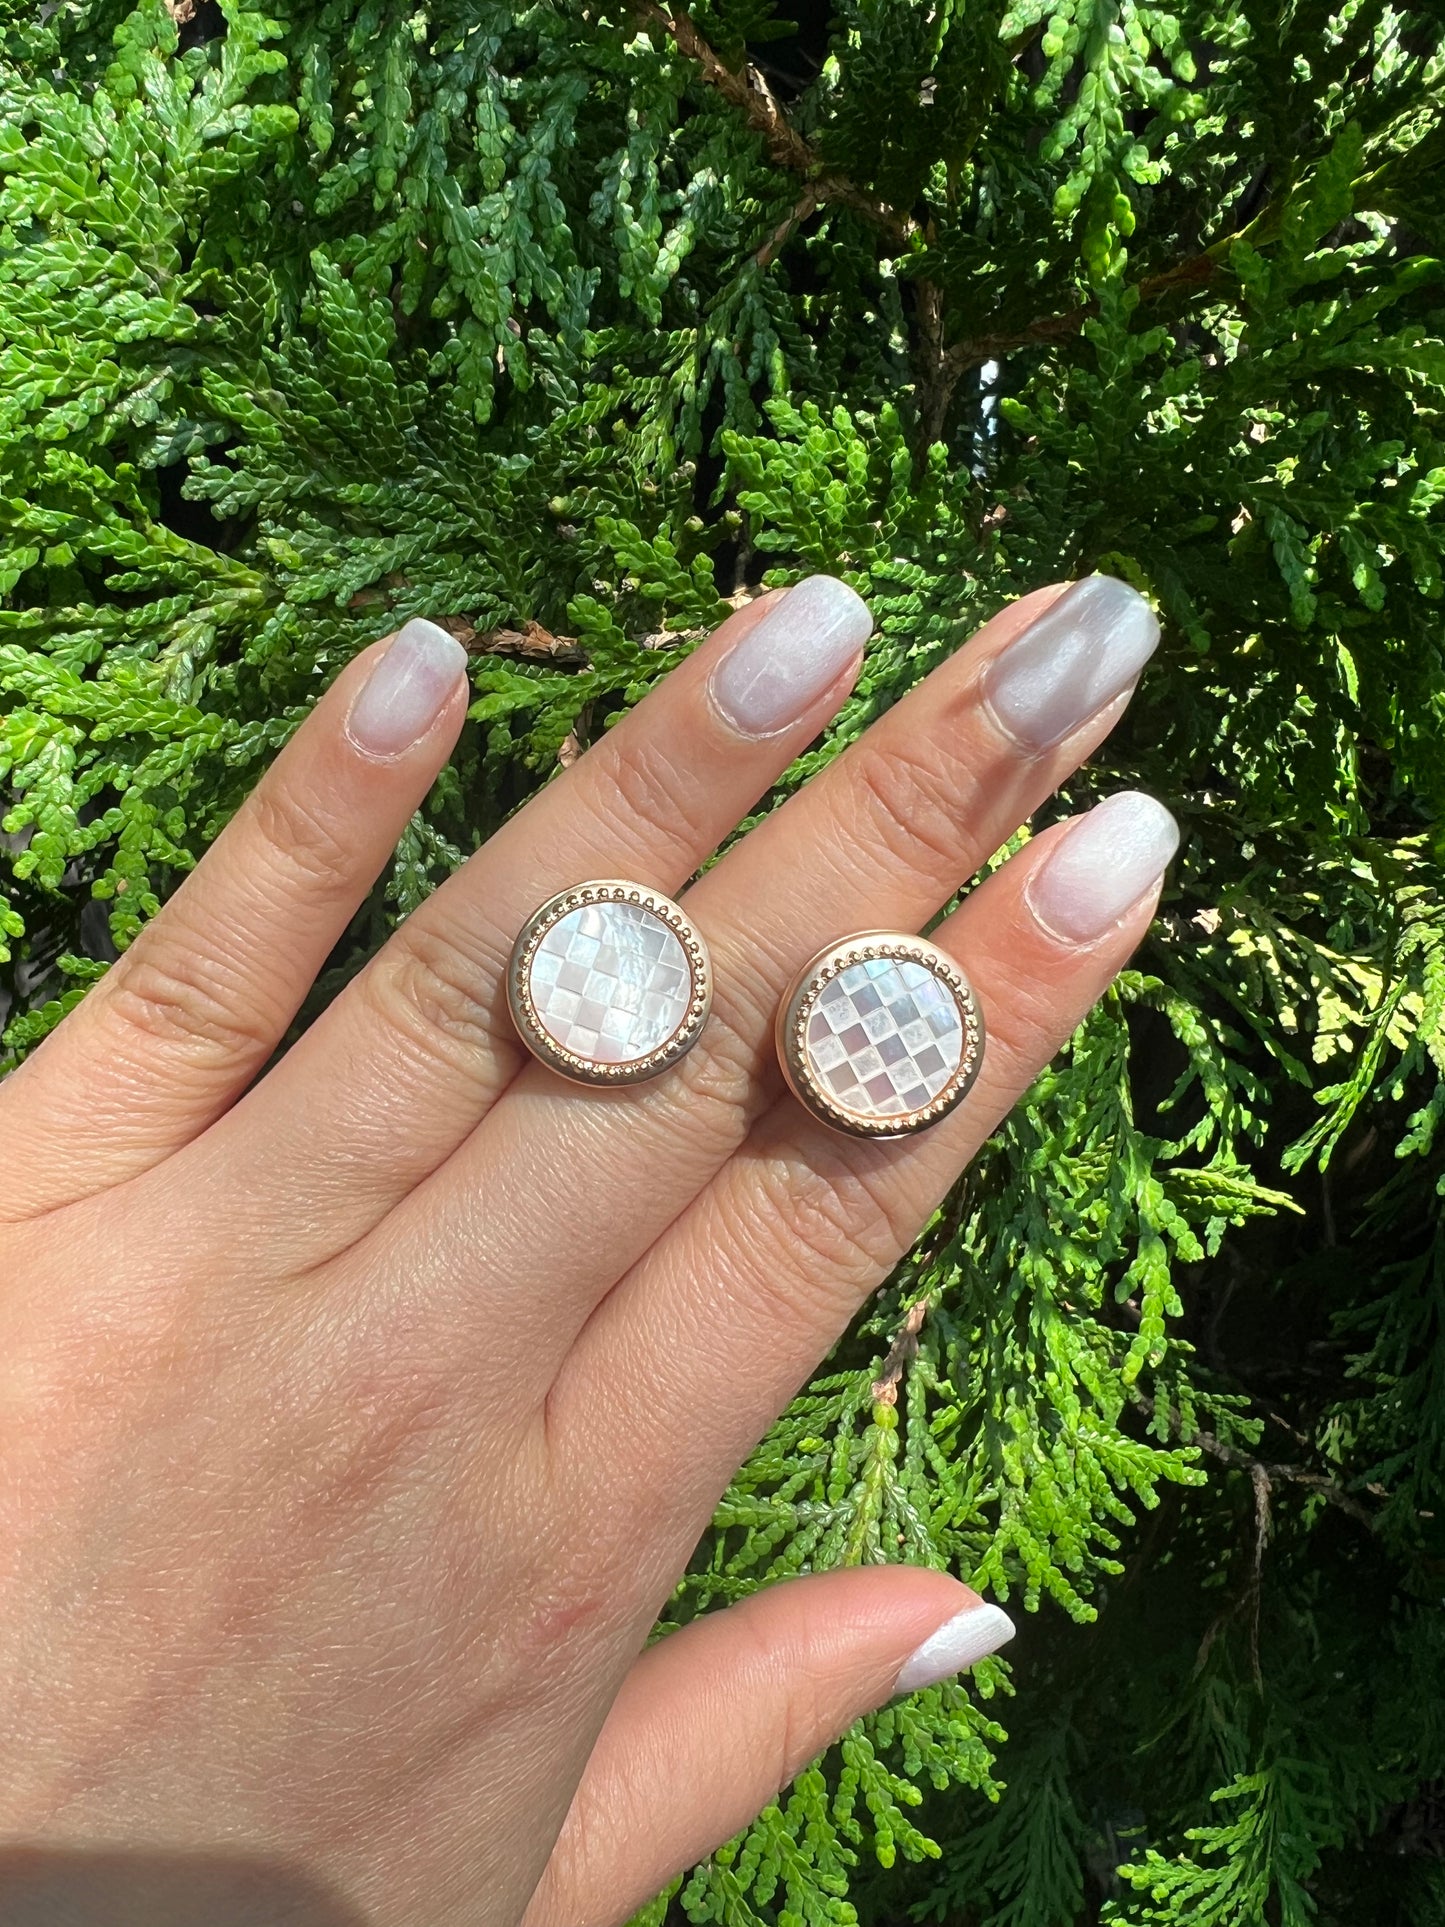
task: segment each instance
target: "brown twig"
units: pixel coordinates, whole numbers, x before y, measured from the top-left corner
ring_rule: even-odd
[[[1251,1666],[1257,1688],[1262,1688],[1263,1680],[1260,1653],[1260,1635],[1263,1595],[1264,1557],[1272,1531],[1271,1499],[1272,1485],[1268,1470],[1261,1464],[1255,1463],[1250,1467],[1255,1509],[1255,1536],[1248,1594]]]
[[[668,8],[655,0],[634,0],[638,19],[666,35],[698,68],[702,79],[743,114],[776,164],[804,178],[807,188],[791,212],[759,247],[755,257],[760,267],[769,265],[798,226],[825,202],[846,206],[878,227],[899,250],[929,238],[919,222],[829,166],[787,118],[760,69],[746,61],[738,72],[728,67],[697,29],[685,7]],[[1044,346],[1070,339],[1098,312],[1096,304],[1086,304],[1060,315],[1040,317],[1021,330],[975,336],[946,347],[942,292],[934,282],[918,277],[920,442],[925,449],[942,436],[958,382],[969,370],[1022,348]],[[1139,299],[1146,301],[1204,285],[1212,278],[1229,243],[1223,243],[1139,284]]]
[[[1293,1484],[1314,1492],[1372,1531],[1375,1521],[1370,1511],[1329,1476],[1295,1464],[1263,1462],[1203,1430],[1195,1430],[1185,1442],[1233,1469],[1246,1471],[1255,1483],[1257,1502],[1260,1489],[1259,1480],[1263,1478],[1266,1490],[1277,1483]],[[1152,1418],[1157,1410],[1155,1401],[1142,1392],[1132,1391],[1131,1398],[1137,1409]],[[1168,1415],[1171,1433],[1179,1437],[1178,1415],[1171,1410]]]
[[[1265,1553],[1272,1533],[1271,1495],[1272,1487],[1268,1470],[1258,1462],[1247,1461],[1250,1470],[1254,1507],[1254,1533],[1249,1558],[1249,1569],[1243,1590],[1227,1600],[1205,1628],[1196,1659],[1196,1670],[1202,1669],[1214,1642],[1229,1621],[1242,1616],[1247,1618],[1251,1669],[1257,1690],[1264,1688],[1260,1647]]]
[[[514,656],[526,660],[573,664],[587,662],[586,654],[576,638],[552,633],[533,620],[524,620],[520,628],[503,627],[481,632],[458,618],[445,623],[448,630],[470,654]]]
[[[916,309],[919,337],[919,379],[918,388],[920,448],[924,452],[943,436],[952,399],[965,367],[955,364],[944,344],[943,300],[941,290],[932,282],[920,280],[916,283]]]
[[[773,161],[808,180],[816,202],[833,202],[850,207],[887,233],[897,246],[903,247],[919,232],[917,223],[839,172],[828,169],[822,159],[792,125],[774,97],[764,75],[754,64],[746,62],[739,73],[728,67],[698,31],[685,8],[666,8],[652,0],[638,0],[636,11],[640,19],[664,32],[685,56],[697,63],[703,80],[743,113],[751,127],[761,136]]]
[[[998,360],[1017,349],[1056,343],[1076,335],[1099,310],[1092,302],[1060,315],[1039,318],[1019,331],[985,335],[954,343],[946,353],[955,380],[970,369],[989,361]],[[1173,292],[1191,290],[1209,283],[1219,266],[1220,249],[1211,249],[1139,284],[1140,301],[1152,301]]]
[[[794,207],[756,251],[754,258],[758,268],[767,268],[793,234],[817,209],[820,203],[812,184],[806,187]]]
[[[895,1336],[879,1377],[870,1388],[873,1402],[892,1406],[896,1405],[899,1386],[906,1370],[918,1351],[918,1335],[929,1311],[930,1301],[926,1295],[913,1305]]]
[[[559,747],[557,757],[559,766],[564,769],[569,768],[579,760],[589,746],[592,715],[592,703],[586,703],[578,713],[572,729]]]

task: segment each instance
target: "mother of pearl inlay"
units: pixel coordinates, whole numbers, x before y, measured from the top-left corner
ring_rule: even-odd
[[[984,1042],[982,1016],[967,977],[948,955],[928,939],[903,933],[868,930],[820,952],[801,968],[780,1003],[775,1037],[785,1077],[795,1096],[823,1122],[844,1133],[871,1138],[897,1138],[935,1123],[962,1101],[979,1073]]]
[[[959,1070],[964,1047],[964,1025],[954,993],[921,963],[884,956],[847,966],[827,983],[814,1004],[807,1024],[804,1048],[812,1075],[837,1106],[862,1118],[900,1117],[927,1108]]]
[[[584,904],[561,915],[538,942],[529,966],[528,991],[537,1022],[559,1048],[580,1058],[603,1064],[632,1063],[649,1056],[672,1039],[687,1018],[693,994],[692,974],[682,942],[663,919],[641,903],[600,901]]]

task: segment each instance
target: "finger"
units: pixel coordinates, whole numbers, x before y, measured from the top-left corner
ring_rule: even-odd
[[[280,1041],[320,967],[350,921],[455,742],[465,716],[465,651],[444,629],[416,620],[348,665],[187,880],[103,979],[5,1085],[2,1099],[9,1121],[6,1184],[0,1216],[27,1217],[106,1188],[151,1168],[204,1130],[239,1095]]]
[[[857,673],[871,620],[862,601],[841,582],[816,577],[734,616],[581,759],[521,811],[419,909],[272,1073],[197,1150],[198,1164],[238,1201],[264,1184],[297,1263],[311,1262],[354,1240],[451,1153],[527,1060],[506,1011],[505,978],[512,942],[527,916],[556,891],[596,876],[632,877],[670,891],[678,888],[836,710]]]
[[[390,1272],[424,1239],[436,1259],[429,1295],[440,1317],[486,1319],[486,1358],[508,1382],[545,1382],[598,1300],[707,1185],[780,1089],[771,1033],[777,1002],[798,965],[851,928],[919,928],[1068,775],[1114,721],[1158,629],[1141,598],[1121,584],[1093,578],[1063,596],[1030,598],[1000,618],[711,869],[684,899],[714,953],[714,1012],[698,1045],[673,1073],[641,1091],[591,1093],[538,1071],[526,1075],[436,1177],[402,1205],[375,1237],[377,1261]],[[484,1241],[495,1262],[485,1295],[478,1294],[469,1255]],[[1021,668],[1031,708],[1016,693]]]
[[[935,940],[960,962],[978,992],[988,1037],[978,1081],[959,1109],[931,1129],[892,1144],[850,1139],[827,1130],[791,1098],[783,1098],[758,1125],[744,1148],[599,1308],[563,1367],[548,1400],[549,1427],[581,1464],[608,1466],[631,1506],[657,1504],[668,1511],[655,1536],[658,1561],[685,1555],[726,1478],[912,1243],[959,1173],[1101,996],[1146,931],[1177,833],[1168,812],[1151,798],[1125,793],[1042,835],[994,874],[935,932]],[[632,1390],[615,1422],[597,1388],[626,1382]]]
[[[1004,1612],[940,1573],[901,1566],[834,1572],[780,1584],[663,1639],[637,1661],[602,1730],[545,1876],[524,1917],[523,1927],[610,1927],[627,1920],[678,1872],[695,1864],[751,1821],[797,1773],[862,1716],[896,1695],[948,1679],[994,1652],[1015,1630]]]

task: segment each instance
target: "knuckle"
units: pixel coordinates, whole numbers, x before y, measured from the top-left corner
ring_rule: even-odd
[[[253,794],[250,806],[252,829],[266,851],[269,865],[310,889],[347,884],[355,868],[355,842],[345,822],[329,814],[322,803],[283,783],[266,783]]]
[[[365,972],[361,985],[374,1012],[391,1029],[420,1044],[427,1053],[460,1064],[473,1063],[478,1043],[495,1035],[499,1021],[496,1004],[502,979],[501,967],[471,954],[442,929],[414,918],[398,931]]]
[[[818,1681],[806,1672],[787,1682],[777,1738],[775,1784],[778,1794],[786,1789],[836,1735],[826,1709]]]
[[[270,1049],[275,1040],[275,1025],[250,988],[234,978],[221,960],[204,949],[177,943],[173,932],[171,941],[153,946],[138,944],[113,970],[103,986],[105,1008],[114,1024],[152,1044],[196,1047],[219,1056],[254,1055]]]
[[[1046,1060],[1060,1044],[1059,1032],[1068,1024],[1067,1017],[1061,1025],[1060,1001],[1055,984],[1020,976],[1011,984],[1008,1002],[993,1001],[989,1008],[989,1047],[996,1061],[1013,1062],[1029,1067],[1027,1075],[1034,1075],[1041,1058]]]
[[[702,836],[692,784],[665,745],[656,741],[646,741],[626,751],[613,754],[601,774],[604,793],[598,806],[610,837],[624,838],[631,853],[654,860],[658,849],[682,848],[691,851]]]
[[[852,774],[868,831],[891,858],[902,862],[910,871],[931,878],[953,879],[969,864],[960,825],[964,814],[957,796],[951,794],[937,768],[894,749],[883,755],[864,749]]]
[[[1027,946],[1018,946],[1008,955],[999,950],[965,957],[963,963],[978,990],[988,1034],[983,1077],[990,1084],[1002,1078],[1004,1088],[1016,1085],[1020,1091],[1026,1087],[1071,1034],[1083,1012],[1073,1012],[1061,998],[1057,978],[1034,971]]]
[[[719,1011],[715,1003],[703,1039],[679,1064],[673,1089],[688,1112],[715,1114],[739,1136],[751,1119],[760,1113],[770,1094],[759,1076],[759,1058],[765,1031],[745,1014]]]
[[[766,934],[750,932],[746,948],[733,942],[715,960],[716,989],[707,1027],[696,1049],[678,1067],[678,1085],[692,1103],[715,1104],[749,1120],[762,1113],[781,1085],[772,1042],[778,999],[794,971],[797,956],[768,941]]]
[[[837,1717],[829,1696],[816,1642],[805,1627],[789,1644],[781,1647],[767,1617],[742,1611],[737,1622],[744,1648],[738,1670],[751,1682],[766,1683],[767,1691],[752,1691],[753,1704],[773,1704],[766,1731],[767,1782],[773,1794],[781,1793],[836,1735]]]
[[[750,1219],[737,1243],[757,1255],[756,1276],[763,1289],[776,1297],[785,1316],[815,1325],[821,1315],[830,1328],[851,1313],[858,1298],[874,1288],[908,1247],[914,1226],[904,1223],[890,1196],[886,1175],[840,1159],[823,1169],[808,1158],[771,1154],[754,1165],[749,1199],[741,1208]],[[868,1158],[877,1147],[862,1147],[862,1157]]]
[[[738,1137],[774,1101],[781,1083],[772,1041],[779,992],[792,973],[794,958],[770,948],[761,936],[745,952],[732,946],[721,960],[721,978],[703,1036],[695,1049],[679,1063],[672,1087],[689,1112],[711,1112],[731,1136]]]
[[[542,1661],[563,1662],[564,1655],[579,1656],[603,1642],[626,1612],[636,1591],[635,1563],[618,1555],[614,1548],[596,1543],[600,1535],[579,1535],[575,1542],[537,1554],[538,1574],[519,1609],[514,1651],[528,1673]]]

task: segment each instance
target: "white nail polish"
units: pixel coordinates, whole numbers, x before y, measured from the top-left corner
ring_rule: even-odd
[[[872,630],[872,618],[864,601],[847,585],[829,576],[813,576],[794,586],[715,666],[709,684],[713,704],[725,722],[741,735],[754,740],[778,734],[800,720],[851,665]]]
[[[995,1651],[1013,1637],[1017,1629],[1007,1614],[994,1604],[980,1603],[954,1616],[927,1639],[906,1660],[894,1685],[895,1696],[913,1692],[947,1679]]]
[[[1107,576],[1091,576],[1072,585],[991,662],[982,682],[983,702],[1001,729],[1028,752],[1037,753],[1060,741],[1132,685],[1157,646],[1160,628],[1147,602],[1127,584]]]
[[[1054,937],[1071,944],[1092,942],[1112,929],[1137,901],[1159,881],[1179,844],[1179,829],[1169,811],[1155,799],[1140,792],[1122,792],[1109,797],[1076,821],[1025,887],[1024,898],[1035,919]]]
[[[427,733],[455,689],[467,661],[465,649],[441,626],[423,619],[408,620],[381,657],[353,705],[345,729],[349,737],[365,754],[384,758],[399,755]]]

